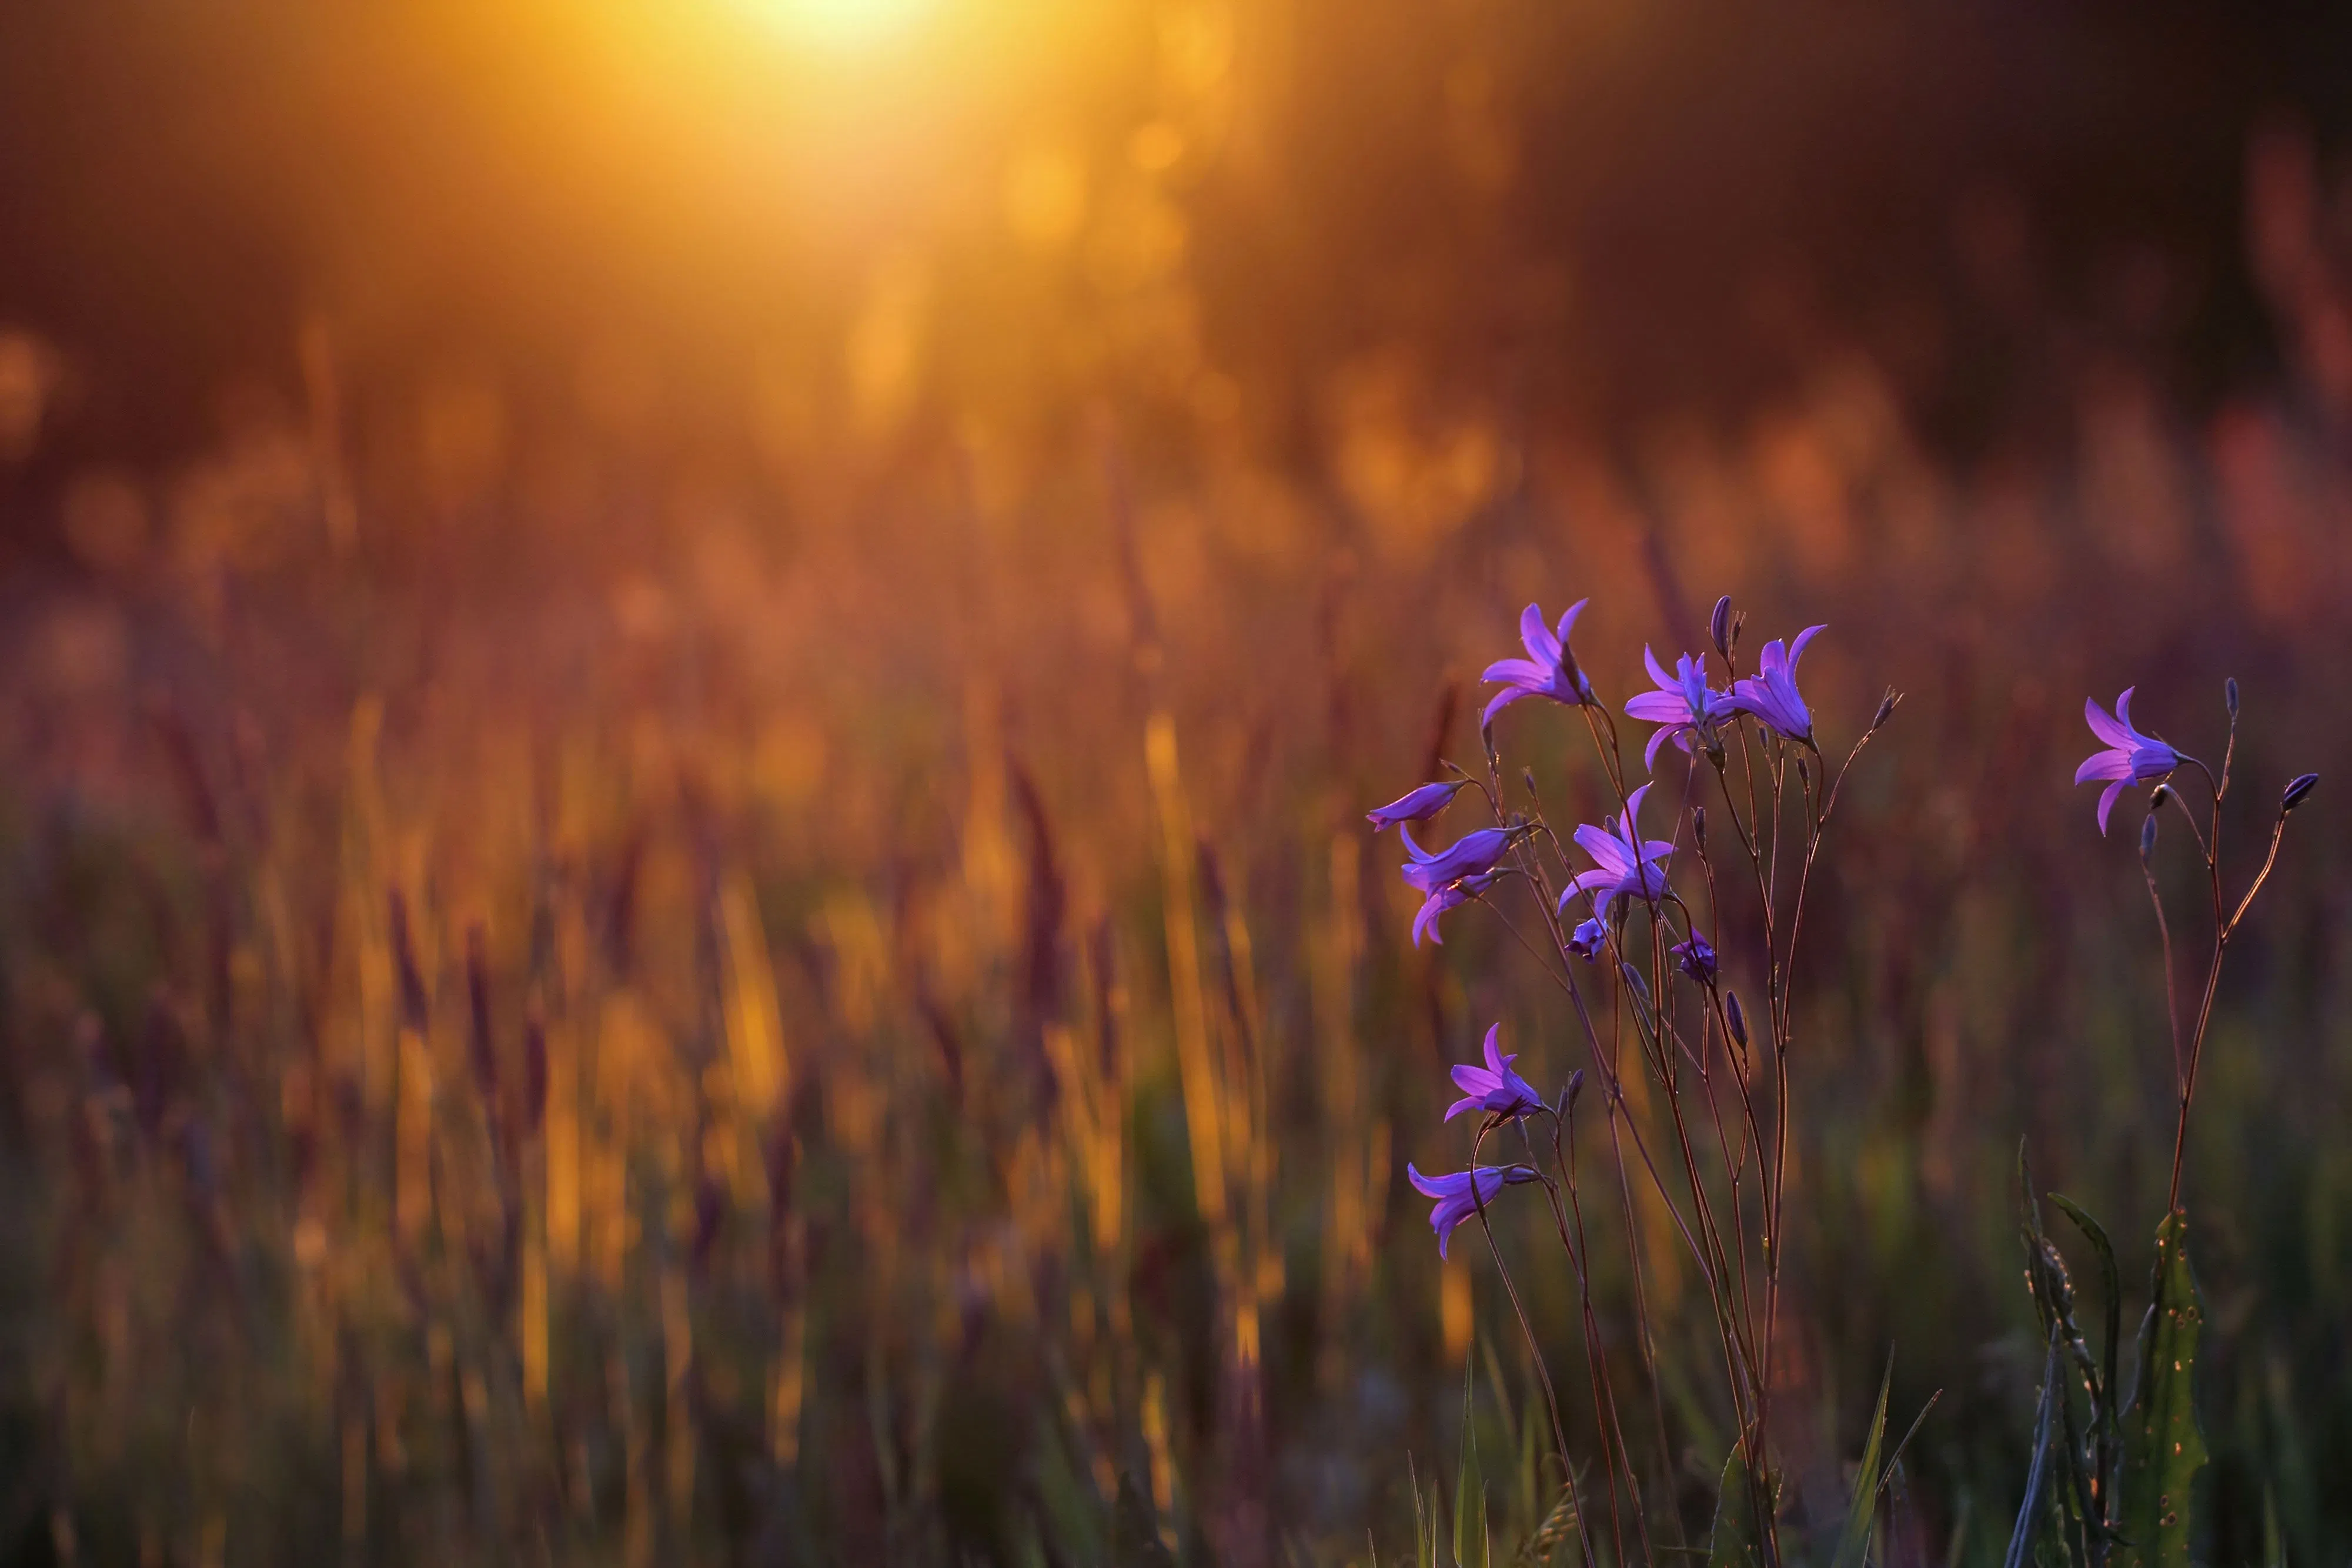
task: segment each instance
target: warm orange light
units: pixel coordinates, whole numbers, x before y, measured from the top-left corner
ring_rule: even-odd
[[[932,5],[932,0],[738,0],[742,5],[802,41],[825,48],[856,50],[872,47],[902,33]]]

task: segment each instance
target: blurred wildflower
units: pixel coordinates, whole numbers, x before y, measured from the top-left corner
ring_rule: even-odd
[[[1378,832],[1392,825],[1427,820],[1444,809],[1459,790],[1465,787],[1465,779],[1447,783],[1430,783],[1417,788],[1393,802],[1377,808],[1366,814],[1366,819]]]
[[[1451,1105],[1444,1118],[1449,1121],[1466,1111],[1481,1110],[1506,1119],[1522,1118],[1543,1108],[1544,1103],[1528,1082],[1511,1069],[1517,1054],[1506,1056],[1499,1052],[1499,1023],[1488,1030],[1484,1041],[1485,1068],[1461,1063],[1452,1069],[1452,1079],[1466,1096]]]
[[[1574,839],[1597,862],[1597,868],[1574,877],[1559,898],[1562,914],[1578,894],[1597,892],[1593,912],[1596,919],[1605,919],[1610,903],[1621,894],[1651,899],[1666,893],[1664,867],[1652,865],[1670,855],[1675,846],[1666,841],[1639,841],[1637,831],[1638,811],[1650,786],[1646,784],[1631,792],[1622,818],[1611,818],[1603,829],[1586,824],[1576,829]]]
[[[1430,1219],[1439,1241],[1441,1258],[1444,1257],[1452,1230],[1486,1205],[1493,1202],[1504,1186],[1539,1180],[1538,1174],[1527,1166],[1487,1166],[1431,1177],[1425,1176],[1409,1163],[1407,1175],[1412,1186],[1424,1196],[1436,1200]]]
[[[1671,737],[1682,751],[1689,753],[1694,733],[1712,755],[1721,748],[1715,731],[1717,723],[1736,711],[1728,695],[1712,690],[1706,684],[1704,661],[1685,653],[1679,656],[1674,674],[1668,675],[1645,644],[1644,663],[1658,690],[1637,695],[1626,703],[1628,717],[1662,726],[1653,735],[1645,752],[1645,766],[1654,768],[1654,757],[1662,743]]]
[[[2085,699],[2085,721],[2097,737],[2107,744],[2105,748],[2084,759],[2076,771],[2074,781],[2110,780],[2098,801],[2097,821],[2105,835],[2114,802],[2127,783],[2154,781],[2167,776],[2180,765],[2181,754],[2159,739],[2141,734],[2132,725],[2128,709],[2136,686],[2120,693],[2112,717],[2092,699]]]
[[[1523,612],[1519,627],[1528,659],[1504,659],[1488,665],[1481,680],[1502,683],[1506,688],[1491,698],[1482,716],[1482,724],[1490,724],[1500,709],[1526,696],[1542,696],[1576,706],[1597,702],[1591,683],[1577,665],[1569,643],[1574,623],[1591,601],[1580,600],[1560,617],[1556,633],[1546,625],[1538,605],[1531,602]]]
[[[1811,716],[1796,684],[1797,666],[1809,642],[1825,626],[1817,624],[1800,633],[1790,645],[1776,638],[1767,643],[1759,655],[1759,674],[1735,682],[1730,694],[1730,705],[1737,710],[1751,714],[1785,738],[1810,746],[1813,743]]]
[[[1576,925],[1569,937],[1567,945],[1570,950],[1590,962],[1595,958],[1606,943],[1606,928],[1599,919],[1587,918]]]
[[[1701,934],[1694,930],[1686,941],[1673,946],[1670,950],[1682,972],[1703,985],[1712,985],[1717,973],[1717,953]]]

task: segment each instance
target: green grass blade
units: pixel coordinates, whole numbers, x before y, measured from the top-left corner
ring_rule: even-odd
[[[2032,1559],[2032,1541],[2048,1481],[2053,1440],[2053,1427],[2055,1404],[2061,1396],[2062,1364],[2059,1332],[2054,1326],[2051,1331],[2043,1379],[2035,1421],[2032,1454],[2024,1496],[2004,1561],[2004,1568],[2024,1568]]]
[[[2192,1490],[2209,1456],[2195,1412],[2193,1385],[2202,1312],[2187,1254],[2185,1213],[2176,1210],[2158,1228],[2151,1302],[2142,1333],[2137,1396],[2123,1422],[2123,1465],[2119,1491],[2118,1543],[2110,1562],[2114,1568],[2190,1568]]]
[[[1471,1359],[1465,1356],[1465,1385],[1461,1432],[1461,1448],[1454,1516],[1454,1552],[1456,1568],[1488,1568],[1484,1478],[1477,1453],[1474,1423],[1475,1375]]]
[[[1879,1458],[1884,1437],[1891,1383],[1893,1357],[1890,1354],[1855,1480],[1848,1513],[1832,1562],[1832,1568],[1861,1568],[1867,1555],[1876,1509],[1876,1499],[1884,1480]]]

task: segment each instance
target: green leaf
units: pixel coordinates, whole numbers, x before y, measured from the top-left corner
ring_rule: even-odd
[[[2186,1212],[2176,1210],[2166,1218],[2158,1234],[2150,1307],[2141,1334],[2136,1399],[2123,1419],[2123,1456],[2117,1530],[2121,1539],[2109,1561],[2113,1568],[2190,1568],[2191,1493],[2209,1456],[2194,1408],[2193,1376],[2202,1315],[2186,1248]]]
[[[1866,1557],[1876,1511],[1876,1499],[1884,1480],[1879,1457],[1885,1431],[1893,1361],[1890,1354],[1856,1478],[1847,1517],[1832,1562],[1832,1568],[1860,1568]]]
[[[1754,1501],[1740,1447],[1735,1443],[1725,1464],[1711,1534],[1708,1559],[1709,1568],[1755,1568],[1760,1560]]]
[[[1111,1561],[1115,1568],[1174,1568],[1174,1558],[1160,1537],[1154,1510],[1137,1488],[1131,1472],[1121,1472],[1112,1521]]]

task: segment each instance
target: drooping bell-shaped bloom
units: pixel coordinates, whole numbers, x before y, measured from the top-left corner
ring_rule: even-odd
[[[1600,920],[1588,917],[1574,927],[1567,941],[1569,950],[1591,963],[1607,944],[1607,929]]]
[[[1417,913],[1412,929],[1413,945],[1419,946],[1425,934],[1430,941],[1443,945],[1443,936],[1437,924],[1443,915],[1482,894],[1500,878],[1499,871],[1469,876],[1436,888],[1428,894]]]
[[[1392,825],[1428,820],[1442,810],[1466,784],[1466,779],[1448,782],[1433,782],[1416,788],[1396,800],[1375,809],[1366,814],[1366,819],[1379,832]]]
[[[1517,1055],[1503,1055],[1499,1051],[1499,1023],[1490,1027],[1484,1040],[1485,1067],[1460,1063],[1452,1069],[1452,1079],[1465,1095],[1447,1110],[1445,1119],[1449,1121],[1467,1111],[1479,1110],[1506,1118],[1521,1118],[1543,1109],[1545,1103],[1530,1084],[1511,1069]]]
[[[1752,715],[1784,738],[1808,745],[1813,744],[1811,715],[1796,685],[1797,667],[1808,643],[1826,626],[1817,624],[1801,632],[1790,645],[1774,638],[1760,652],[1759,674],[1735,682],[1729,695],[1732,707]]]
[[[1560,617],[1556,632],[1547,625],[1538,605],[1530,603],[1523,612],[1519,627],[1528,659],[1504,659],[1488,665],[1482,677],[1484,682],[1503,684],[1504,689],[1492,697],[1482,714],[1482,723],[1490,724],[1502,708],[1525,697],[1540,696],[1576,706],[1596,702],[1591,685],[1577,664],[1569,645],[1573,624],[1591,601],[1579,600]]]
[[[1571,900],[1587,892],[1594,894],[1593,917],[1605,921],[1611,902],[1621,894],[1647,900],[1664,894],[1667,885],[1664,862],[1673,852],[1673,843],[1664,841],[1639,841],[1637,822],[1640,807],[1651,786],[1645,784],[1631,792],[1623,816],[1610,819],[1604,828],[1580,825],[1574,833],[1575,841],[1596,862],[1596,868],[1574,877],[1561,895],[1559,908],[1564,915]]]
[[[2181,762],[2180,754],[2164,741],[2139,733],[2132,725],[2128,708],[2136,687],[2125,688],[2116,700],[2112,716],[2092,699],[2086,699],[2084,714],[2087,726],[2106,747],[2084,759],[2076,771],[2074,783],[2109,780],[2097,803],[2097,821],[2103,835],[2106,832],[2112,807],[2124,788],[2130,783],[2153,781],[2171,773]]]
[[[1686,653],[1680,655],[1674,674],[1668,675],[1646,644],[1643,651],[1644,663],[1658,690],[1637,695],[1626,703],[1625,712],[1631,718],[1661,726],[1652,736],[1645,752],[1645,765],[1654,768],[1655,756],[1662,744],[1670,738],[1686,754],[1691,750],[1694,735],[1712,750],[1716,725],[1735,712],[1729,694],[1714,691],[1706,685],[1705,661]]]
[[[1672,946],[1669,950],[1682,972],[1703,985],[1711,985],[1716,978],[1718,964],[1717,952],[1702,934],[1693,931],[1686,941]]]
[[[1444,1258],[1451,1232],[1482,1207],[1492,1204],[1505,1186],[1540,1180],[1537,1172],[1528,1166],[1481,1166],[1473,1171],[1449,1173],[1434,1177],[1424,1176],[1409,1162],[1407,1174],[1412,1186],[1424,1196],[1435,1200],[1430,1221],[1438,1238],[1441,1258]]]
[[[1426,894],[1412,925],[1412,940],[1417,946],[1425,935],[1442,943],[1436,924],[1440,916],[1488,889],[1497,878],[1495,864],[1508,850],[1512,837],[1505,829],[1494,828],[1473,831],[1441,852],[1423,851],[1414,840],[1409,827],[1400,827],[1400,835],[1411,859],[1400,869],[1402,879]]]

